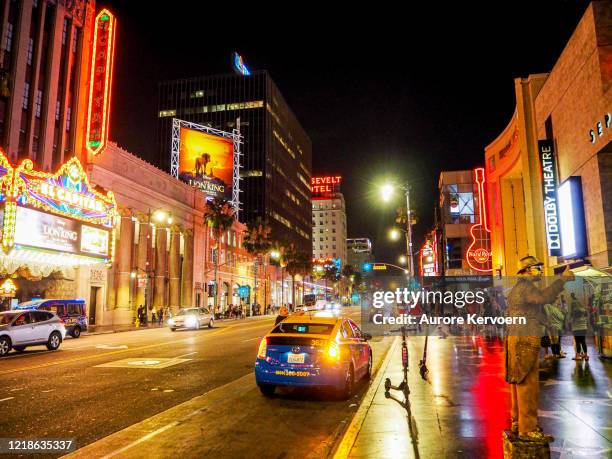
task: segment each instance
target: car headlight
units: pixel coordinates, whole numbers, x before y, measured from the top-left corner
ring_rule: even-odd
[[[187,327],[191,327],[196,325],[197,320],[195,316],[190,316],[185,319],[185,324]]]
[[[170,318],[171,319],[168,319],[167,323],[169,326],[173,326],[174,324],[174,319]]]

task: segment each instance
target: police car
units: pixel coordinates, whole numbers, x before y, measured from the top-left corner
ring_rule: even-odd
[[[305,313],[291,315],[277,325],[261,340],[255,364],[256,381],[263,395],[272,396],[277,386],[325,387],[331,388],[343,398],[348,398],[352,395],[355,382],[362,377],[370,378],[372,370],[372,351],[368,341],[372,336],[362,332],[352,320],[323,312],[312,314]]]

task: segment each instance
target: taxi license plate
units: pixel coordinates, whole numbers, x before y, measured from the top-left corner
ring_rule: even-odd
[[[304,363],[305,359],[305,355],[304,353],[298,354],[289,353],[288,356],[287,362],[290,363]]]

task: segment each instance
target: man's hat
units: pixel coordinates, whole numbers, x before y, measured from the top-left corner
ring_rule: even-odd
[[[530,268],[536,266],[541,267],[539,266],[543,266],[543,263],[539,261],[534,256],[527,255],[527,256],[522,258],[519,263],[520,267],[517,273],[517,274],[521,274],[525,272]]]

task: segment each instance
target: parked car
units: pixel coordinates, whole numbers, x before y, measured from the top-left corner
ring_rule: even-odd
[[[202,307],[200,308],[183,308],[175,315],[168,319],[167,323],[171,330],[174,331],[178,328],[183,328],[198,329],[206,325],[211,329],[214,325],[214,318],[212,314],[208,309]]]
[[[41,345],[45,345],[50,350],[57,350],[66,335],[66,329],[60,318],[54,313],[49,311],[29,310],[14,310],[8,311],[0,312],[0,357],[5,356],[9,353],[11,349],[21,352],[28,346]]]
[[[88,330],[88,322],[86,312],[86,305],[84,299],[41,299],[25,302],[20,304],[14,309],[19,310],[28,309],[50,311],[58,315],[65,325],[68,334],[74,338],[79,338],[82,332]]]

